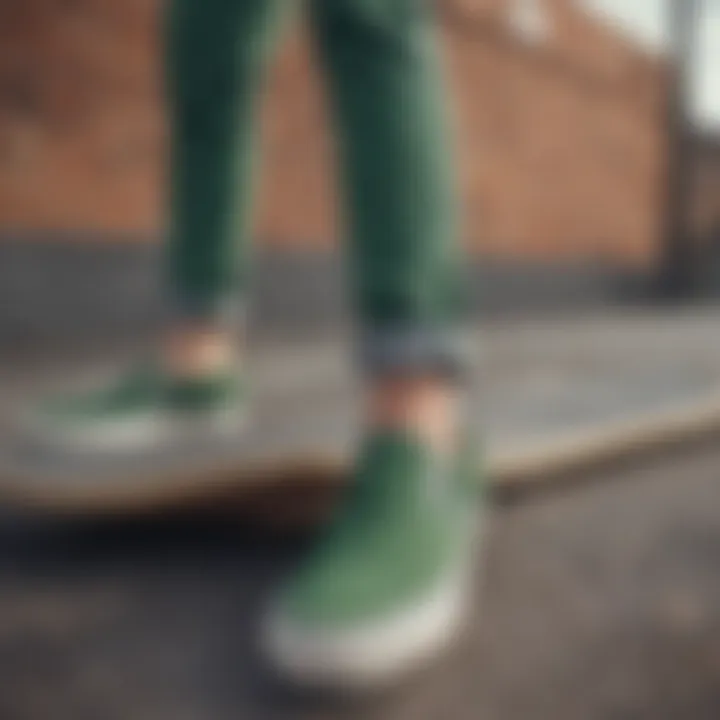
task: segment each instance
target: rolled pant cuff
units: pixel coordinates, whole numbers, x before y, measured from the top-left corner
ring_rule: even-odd
[[[359,355],[361,369],[372,377],[393,375],[426,374],[444,376],[454,380],[464,378],[472,361],[472,346],[470,332],[465,329],[448,329],[432,327],[420,327],[416,325],[396,325],[391,327],[375,328],[361,332]]]

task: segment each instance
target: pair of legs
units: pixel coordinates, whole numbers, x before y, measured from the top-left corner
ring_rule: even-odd
[[[457,369],[456,326],[459,286],[455,200],[436,36],[430,3],[419,0],[181,0],[173,0],[167,24],[169,102],[173,132],[172,203],[168,269],[177,326],[169,353],[181,366],[194,364],[194,349],[204,356],[203,345],[221,342],[226,313],[242,302],[247,276],[254,172],[258,143],[257,112],[265,70],[288,24],[303,6],[308,12],[317,55],[331,99],[346,207],[347,249],[359,326],[360,362],[373,377],[413,373],[446,375]]]
[[[359,453],[354,479],[331,527],[283,588],[268,617],[264,647],[276,665],[300,679],[356,684],[385,680],[436,652],[456,629],[467,594],[468,553],[473,522],[471,467],[456,440],[454,401],[462,360],[457,341],[460,286],[455,201],[434,21],[429,0],[172,0],[167,21],[167,80],[172,133],[171,212],[167,266],[173,319],[161,350],[160,367],[89,401],[73,404],[63,417],[85,418],[93,431],[102,426],[102,418],[127,420],[169,409],[169,415],[208,415],[243,403],[232,379],[236,363],[232,310],[241,305],[246,284],[259,99],[264,72],[285,27],[302,5],[309,13],[315,47],[331,98],[346,202],[347,246],[358,324],[358,364],[368,380],[368,431]]]
[[[302,679],[352,683],[385,679],[437,650],[450,635],[460,618],[470,524],[466,472],[455,451],[454,385],[461,363],[456,343],[459,284],[459,262],[454,193],[436,36],[430,3],[423,0],[310,0],[306,4],[317,54],[330,92],[346,201],[348,251],[358,324],[360,366],[369,379],[369,436],[360,452],[354,486],[329,533],[282,590],[267,624],[266,650],[281,668]],[[263,73],[289,18],[298,10],[298,3],[287,0],[174,0],[169,19],[169,89],[174,134],[172,216],[169,267],[177,316],[184,325],[171,337],[168,354],[183,370],[215,354],[203,352],[203,345],[224,346],[222,325],[225,309],[242,297],[247,268],[253,168],[257,137],[257,104]]]

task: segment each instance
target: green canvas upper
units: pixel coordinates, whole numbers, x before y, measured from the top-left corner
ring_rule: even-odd
[[[161,411],[178,413],[189,412],[199,412],[231,406],[241,400],[243,395],[238,378],[228,373],[204,378],[182,379],[171,379],[158,370],[154,364],[139,364],[107,385],[95,390],[73,394],[52,400],[40,409],[41,414],[49,421],[58,423],[81,424],[107,421],[111,422]]]
[[[424,598],[460,569],[467,555],[476,515],[475,495],[469,491],[475,466],[455,459],[444,462],[421,442],[400,434],[380,434],[369,440],[361,454],[355,478],[336,519],[286,588],[280,602],[284,612],[297,622],[309,625],[347,627],[391,615]]]

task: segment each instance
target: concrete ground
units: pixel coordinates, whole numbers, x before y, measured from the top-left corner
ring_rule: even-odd
[[[206,522],[200,517],[76,525],[5,521],[0,548],[0,716],[5,720],[265,720],[341,720],[689,720],[716,720],[720,709],[720,454],[712,442],[597,478],[595,483],[492,510],[483,579],[472,624],[460,646],[438,666],[394,694],[361,703],[330,703],[292,695],[272,680],[258,659],[253,645],[261,606],[277,579],[291,566],[302,544],[296,538],[260,537],[231,522]]]

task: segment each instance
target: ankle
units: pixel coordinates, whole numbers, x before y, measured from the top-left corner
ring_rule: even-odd
[[[232,339],[228,333],[211,327],[185,326],[170,330],[161,346],[161,362],[164,369],[170,376],[193,379],[221,374],[237,368],[239,361],[239,354]]]
[[[452,452],[456,446],[459,398],[456,386],[446,380],[435,377],[412,376],[384,379],[375,384],[369,391],[369,424],[372,429],[384,429],[409,433],[428,443],[436,450],[443,453]]]

